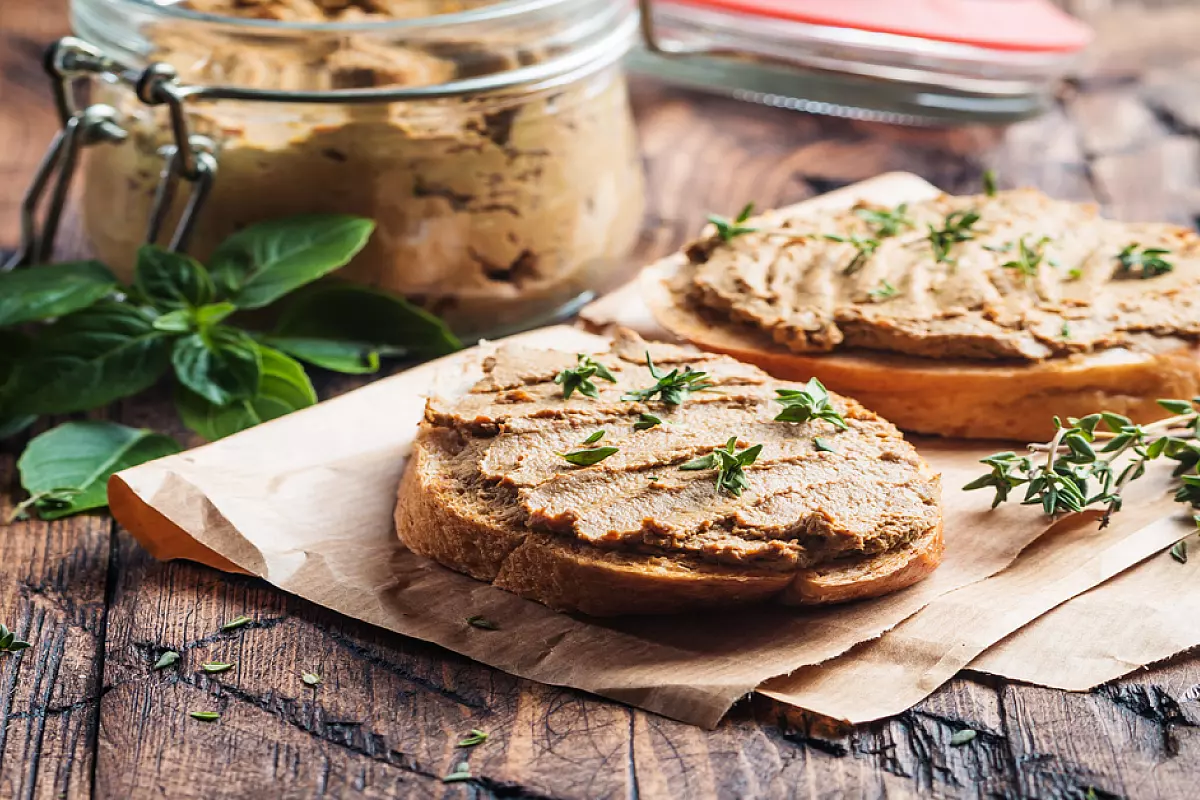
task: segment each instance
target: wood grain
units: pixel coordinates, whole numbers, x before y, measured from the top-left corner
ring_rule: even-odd
[[[430,645],[388,634],[284,595],[257,580],[227,576],[188,563],[157,564],[103,515],[53,523],[16,522],[0,531],[0,619],[35,644],[23,654],[0,656],[0,798],[482,797],[566,798],[751,797],[1037,797],[1189,798],[1195,796],[1200,752],[1200,659],[1184,657],[1088,694],[1069,694],[969,675],[955,680],[908,713],[850,730],[759,698],[740,703],[716,731],[707,732],[575,692],[520,681]],[[910,170],[953,192],[975,190],[983,168],[996,167],[1006,185],[1036,185],[1059,197],[1099,202],[1113,216],[1193,222],[1200,211],[1199,9],[1091,1],[1074,4],[1095,14],[1100,41],[1048,115],[1007,128],[902,129],[759,108],[640,81],[633,87],[651,193],[638,259],[669,253],[696,230],[707,211],[730,213],[752,199],[763,207],[787,203],[889,170]],[[0,249],[15,245],[15,203],[55,125],[36,57],[40,46],[64,29],[63,1],[3,4],[0,21]],[[165,394],[117,406],[110,414],[126,423],[179,432]],[[0,487],[8,504],[15,493],[14,443],[0,444]],[[488,742],[468,751],[455,743],[473,727],[489,731]],[[456,785],[440,779],[465,759],[474,778]],[[151,666],[166,648],[182,653],[179,665],[156,672]],[[219,632],[222,622],[243,613],[255,621],[235,632]],[[234,662],[233,670],[210,676],[199,666],[210,659]],[[194,710],[219,710],[219,722],[204,723],[186,716]],[[974,740],[956,747],[950,737],[966,728],[977,732]],[[323,677],[315,689],[299,679],[304,670]],[[63,253],[79,253],[78,236],[67,235]]]

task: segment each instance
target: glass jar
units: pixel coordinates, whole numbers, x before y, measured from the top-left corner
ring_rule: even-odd
[[[258,220],[305,213],[346,213],[369,217],[378,223],[370,245],[337,276],[406,296],[445,318],[464,339],[498,335],[566,315],[593,296],[632,277],[627,257],[638,235],[643,211],[643,176],[620,60],[637,34],[633,3],[610,0],[509,0],[487,3],[390,0],[391,17],[341,11],[337,20],[241,18],[199,11],[223,0],[193,0],[191,7],[141,0],[72,0],[76,34],[117,61],[138,69],[155,60],[178,72],[177,97],[194,142],[210,142],[217,170],[188,236],[188,251],[202,261],[223,237]],[[89,148],[85,162],[84,223],[97,255],[127,279],[145,235],[164,168],[164,152],[178,137],[169,106],[143,103],[130,80],[110,75],[92,99],[115,107],[126,141]],[[256,0],[292,18],[290,7],[315,8],[313,0]],[[168,231],[178,223],[185,202],[176,196],[161,226]],[[353,5],[322,0],[324,7]]]

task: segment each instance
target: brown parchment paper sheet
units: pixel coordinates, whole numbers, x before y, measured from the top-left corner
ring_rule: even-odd
[[[1119,522],[1100,534],[1093,525],[1060,524],[1047,537],[1045,521],[1029,508],[1007,507],[989,512],[987,492],[964,493],[956,489],[980,471],[976,460],[997,448],[950,442],[921,442],[921,453],[944,475],[947,547],[943,566],[923,583],[889,597],[842,607],[812,610],[767,608],[690,616],[597,620],[560,614],[437,566],[402,549],[391,527],[395,490],[425,400],[441,381],[458,383],[483,355],[475,349],[420,367],[210,445],[124,471],[110,482],[110,503],[117,518],[158,558],[186,558],[259,576],[280,588],[360,620],[441,645],[494,667],[542,682],[582,689],[702,726],[713,726],[734,701],[774,677],[766,691],[789,702],[809,703],[842,718],[866,719],[891,714],[919,700],[987,647],[1044,611],[1135,563],[1187,531],[1145,533],[1177,508],[1166,497],[1121,513]],[[559,327],[522,334],[523,343],[578,352],[597,342],[577,329]],[[908,176],[888,176],[860,186],[855,197],[882,181],[892,203],[908,197],[895,184],[919,180]],[[864,700],[858,672],[878,665],[886,680]],[[464,619],[477,613],[499,623],[501,631],[473,629]],[[971,627],[965,660],[960,654],[963,625]],[[885,644],[888,650],[870,661],[870,649]],[[637,303],[621,305],[636,314]]]

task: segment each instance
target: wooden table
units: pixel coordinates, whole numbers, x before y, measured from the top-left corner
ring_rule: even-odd
[[[1200,659],[1185,656],[1087,694],[1071,694],[970,675],[956,679],[909,712],[877,724],[842,731],[760,699],[742,702],[716,731],[708,732],[588,696],[519,680],[427,644],[379,631],[281,593],[263,583],[183,563],[158,564],[106,515],[50,523],[18,522],[0,532],[0,618],[34,645],[20,656],[0,657],[0,798],[61,797],[569,797],[1089,797],[1186,798],[1200,795]],[[1200,10],[1118,6],[1090,2],[1100,41],[1051,114],[1001,131],[899,129],[764,109],[639,82],[634,93],[651,187],[641,258],[668,252],[696,230],[707,209],[728,213],[751,199],[764,206],[790,202],[891,169],[912,170],[950,191],[973,190],[983,167],[995,167],[1006,184],[1034,184],[1062,198],[1097,200],[1113,216],[1193,223],[1200,212]],[[56,123],[36,59],[43,45],[65,30],[62,2],[5,0],[0,21],[0,247],[14,246],[17,199]],[[172,428],[166,398],[118,404],[105,415],[130,424]],[[471,727],[489,731],[490,741],[470,753],[473,781],[447,785],[440,780],[462,756],[453,745]],[[0,453],[1,516],[17,490],[13,456],[20,441]],[[183,668],[153,672],[153,657],[167,646],[183,653]],[[235,671],[209,676],[197,665],[218,658],[237,662]],[[216,633],[221,622],[244,613],[256,621],[236,633]],[[186,711],[220,707],[218,725],[190,720]],[[952,748],[949,736],[966,726],[981,732],[972,743]],[[325,681],[316,691],[301,683],[300,670],[318,671]],[[79,236],[68,230],[65,248],[79,249]]]

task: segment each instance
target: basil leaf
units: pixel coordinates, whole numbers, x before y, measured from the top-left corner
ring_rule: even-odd
[[[215,294],[213,282],[206,269],[194,259],[184,254],[171,252],[155,245],[142,245],[137,252],[134,286],[143,299],[161,310],[172,310],[202,306],[211,302]]]
[[[235,312],[237,308],[234,304],[227,302],[221,302],[201,306],[195,309],[193,315],[196,327],[202,330],[209,327],[214,326],[222,321]]]
[[[0,440],[14,436],[36,421],[36,415],[8,415],[5,411],[5,405],[20,358],[26,354],[32,345],[29,338],[15,330],[0,330]]]
[[[316,395],[311,383],[300,364],[276,350],[260,345],[261,370],[257,393],[250,399],[237,401],[225,407],[213,405],[200,396],[180,386],[176,396],[176,406],[182,420],[187,427],[210,441],[216,440],[316,403]]]
[[[36,507],[42,519],[51,520],[107,505],[106,482],[116,472],[164,456],[179,452],[180,446],[170,437],[109,422],[99,421],[67,422],[34,438],[17,462],[21,483],[31,496],[25,503]]]
[[[346,264],[366,243],[374,228],[372,220],[346,215],[305,215],[257,223],[234,234],[217,247],[209,260],[214,279],[225,297],[243,309],[260,308]]]
[[[337,372],[349,374],[367,374],[377,372],[380,366],[380,353],[370,346],[359,342],[314,338],[292,337],[265,337],[266,343],[307,363]]]
[[[63,316],[90,306],[108,294],[118,286],[117,280],[105,266],[97,261],[79,261],[41,266],[0,273],[0,328],[33,321]]]
[[[230,327],[215,327],[205,332],[195,333],[177,340],[172,351],[171,358],[175,373],[181,384],[211,403],[220,406],[252,397],[255,393],[259,384],[261,367],[258,346],[246,333]]]
[[[227,302],[203,305],[198,308],[187,308],[177,309],[161,315],[154,320],[153,324],[156,329],[167,332],[176,333],[184,333],[196,330],[203,331],[214,326],[236,311],[236,307],[232,304]]]
[[[331,283],[309,289],[291,301],[283,313],[275,333],[279,336],[293,338],[315,338],[361,342],[398,348],[408,353],[430,356],[450,353],[461,348],[462,344],[439,318],[399,297],[377,290],[344,283]]]
[[[28,356],[18,363],[5,413],[9,415],[70,413],[104,406],[118,399],[139,393],[153,385],[165,370],[169,361],[170,341],[165,334],[154,329],[150,317],[136,308],[106,300],[62,319],[43,331]]]

